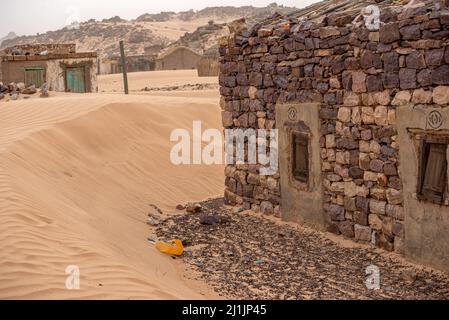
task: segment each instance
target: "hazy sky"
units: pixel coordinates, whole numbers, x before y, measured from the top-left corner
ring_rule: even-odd
[[[162,0],[158,1],[140,0],[21,0],[15,0],[11,1],[1,1],[0,8],[0,38],[4,37],[8,32],[13,31],[20,35],[31,35],[61,28],[65,26],[67,21],[72,22],[74,18],[79,17],[82,22],[92,18],[99,20],[117,15],[123,18],[129,19],[133,19],[144,13],[157,13],[163,11],[185,11],[191,9],[197,10],[210,6],[242,6],[246,5],[261,6],[266,6],[276,0],[248,0],[244,1],[230,0],[196,0],[192,1],[180,0]],[[303,7],[319,0],[278,0],[277,3],[288,6]]]

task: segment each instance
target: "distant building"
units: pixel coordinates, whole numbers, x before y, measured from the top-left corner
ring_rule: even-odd
[[[156,57],[155,55],[137,55],[133,56],[126,56],[127,68],[127,72],[136,72],[155,71]],[[109,58],[101,59],[100,64],[99,73],[104,75],[105,74],[114,74],[122,72],[121,61],[121,57],[113,57]]]
[[[99,74],[102,75],[113,74],[120,73],[120,58],[118,57],[109,57],[111,58],[106,58],[100,59],[99,66]]]
[[[161,45],[150,45],[152,46],[145,47],[144,50],[144,54],[147,55],[157,55],[165,48]]]
[[[217,77],[219,74],[219,51],[218,46],[214,47],[213,47],[205,52],[205,53],[201,58],[198,64],[198,76],[201,77]]]
[[[186,47],[174,47],[166,50],[159,55],[156,61],[156,70],[179,70],[196,69],[199,61],[201,59],[201,55]]]
[[[47,83],[50,90],[64,92],[71,92],[82,93],[98,91],[97,84],[97,52],[89,52],[77,53],[75,49],[75,44],[43,44],[33,45],[29,44],[8,48],[4,50],[4,54],[1,58],[2,79],[4,83],[19,82],[24,82],[26,86],[34,85],[39,88],[43,83]]]

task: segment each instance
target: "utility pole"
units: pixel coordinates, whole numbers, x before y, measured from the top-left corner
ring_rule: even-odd
[[[125,94],[128,95],[129,93],[128,86],[127,67],[125,53],[124,47],[124,43],[125,42],[121,41],[120,42],[121,61],[123,75],[124,87]]]

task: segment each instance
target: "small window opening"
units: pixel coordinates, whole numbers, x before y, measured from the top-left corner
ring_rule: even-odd
[[[426,140],[422,142],[421,152],[419,182],[418,186],[419,188],[418,193],[420,200],[432,202],[438,204],[444,204],[448,185],[447,178],[447,170],[448,166],[447,161],[447,151],[448,143],[439,141],[430,140]]]
[[[293,133],[293,158],[292,156],[293,163],[293,175],[295,179],[303,183],[307,183],[309,179],[309,152],[308,147],[309,143],[309,139],[307,135],[299,133]]]

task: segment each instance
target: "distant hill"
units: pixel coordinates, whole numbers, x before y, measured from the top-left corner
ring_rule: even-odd
[[[4,36],[6,37],[0,38],[0,48],[2,43],[2,42],[6,40],[10,40],[15,38],[18,36],[13,32],[9,32],[8,35]]]
[[[79,28],[66,27],[58,30],[30,36],[22,36],[18,37],[11,32],[0,45],[0,49],[26,43],[77,43],[77,51],[97,51],[102,58],[119,54],[118,42],[123,39],[126,44],[126,50],[129,55],[143,54],[145,47],[159,45],[164,48],[177,44],[186,45],[198,51],[204,51],[216,44],[215,39],[224,33],[226,24],[234,20],[244,17],[251,23],[265,18],[277,12],[284,15],[297,9],[274,4],[260,8],[251,6],[237,7],[210,7],[197,11],[192,10],[183,12],[163,12],[156,14],[144,14],[133,20],[126,20],[117,16],[99,21],[93,19],[80,23]]]

